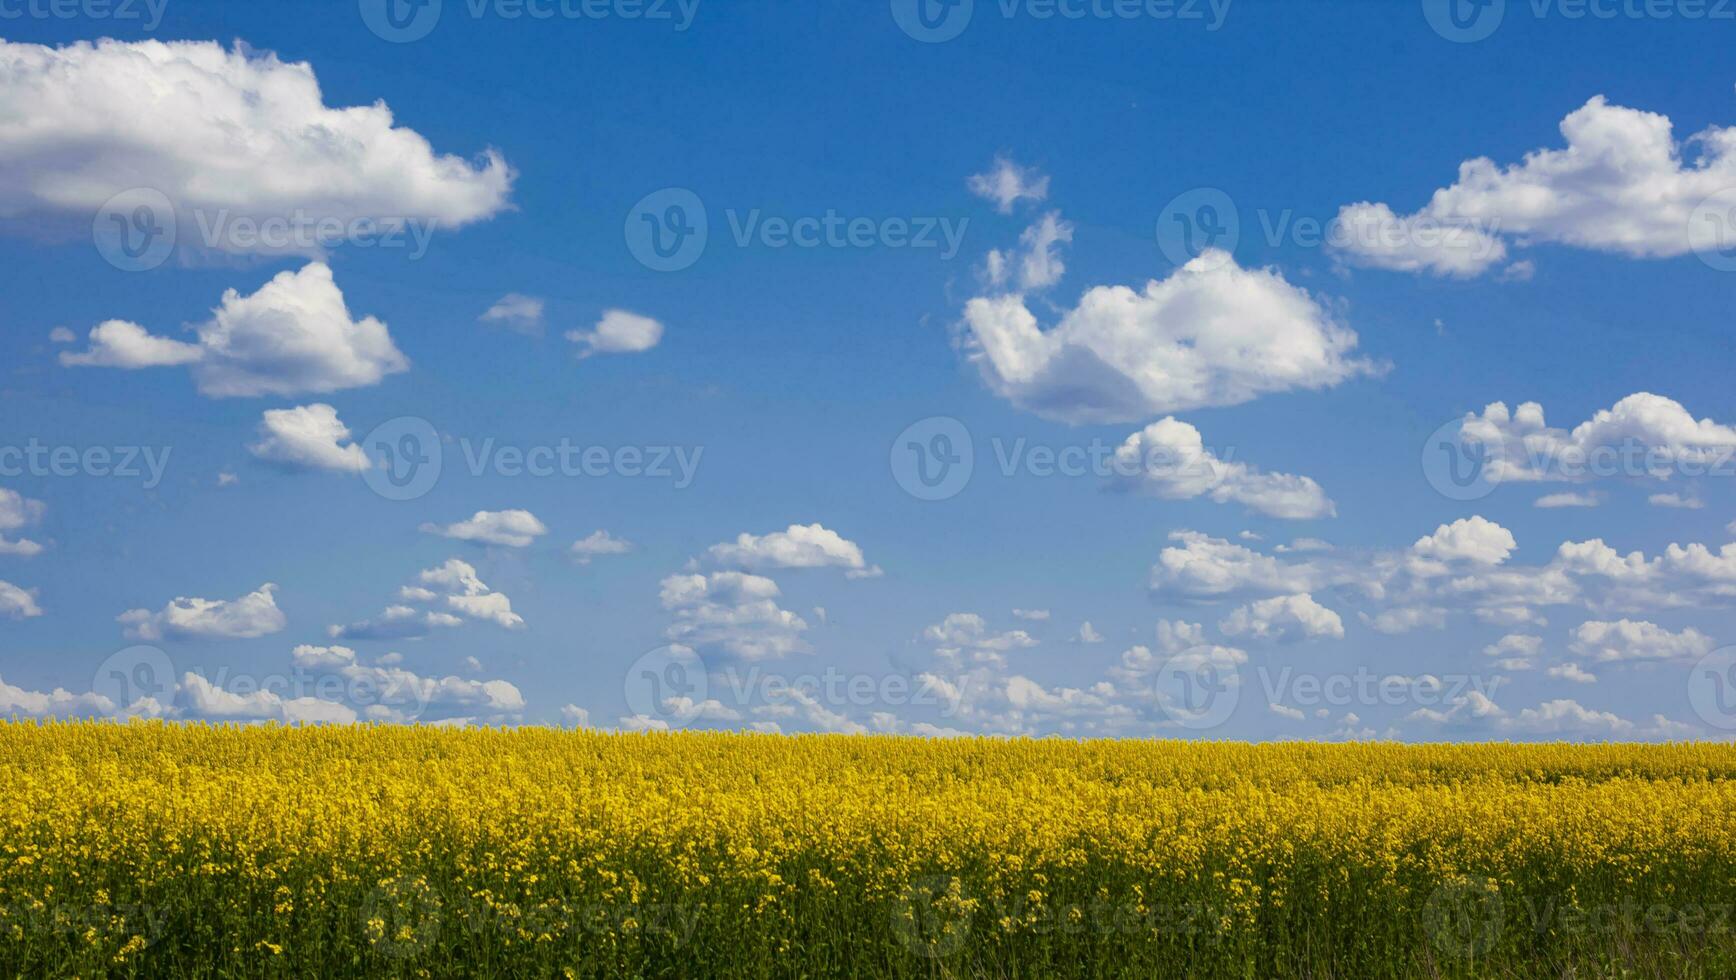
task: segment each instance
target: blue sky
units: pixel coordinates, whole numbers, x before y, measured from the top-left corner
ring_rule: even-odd
[[[1721,7],[1498,3],[1453,22],[1437,3],[1167,5],[987,2],[929,10],[932,33],[905,3],[535,5],[451,0],[422,8],[304,3],[54,7],[17,0],[0,16],[0,705],[15,713],[949,732],[1262,738],[1690,738],[1736,729],[1730,462],[1736,415],[1727,377],[1732,266],[1719,237],[1736,197],[1736,97]],[[1435,486],[1451,451],[1486,463],[1469,490]],[[944,447],[961,463],[972,464],[935,489],[915,475]],[[1070,451],[1083,471],[1048,473],[1043,453]],[[518,471],[514,450],[554,464],[547,476]],[[430,460],[415,474],[382,446]]]

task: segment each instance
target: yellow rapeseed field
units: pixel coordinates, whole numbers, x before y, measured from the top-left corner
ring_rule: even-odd
[[[632,735],[543,729],[463,730],[417,727],[276,727],[0,722],[0,973],[22,976],[1157,976],[1231,977],[1736,976],[1730,912],[1736,892],[1736,746],[1351,745],[963,739],[717,734]]]

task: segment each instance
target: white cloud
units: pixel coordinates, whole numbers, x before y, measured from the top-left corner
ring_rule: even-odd
[[[384,323],[370,316],[354,321],[327,265],[314,261],[298,271],[282,271],[250,296],[227,289],[212,319],[196,326],[197,344],[152,336],[136,325],[112,320],[91,331],[91,348],[83,353],[62,352],[59,362],[70,367],[109,367],[129,369],[190,364],[199,392],[209,397],[293,396],[375,385],[387,376],[408,370],[409,360],[396,348]]]
[[[120,191],[147,186],[165,194],[176,207],[183,243],[232,252],[317,254],[321,249],[220,234],[201,237],[204,225],[247,220],[370,222],[384,230],[412,223],[456,227],[487,218],[507,207],[513,173],[496,152],[476,164],[434,152],[424,136],[397,125],[385,103],[339,108],[326,107],[313,68],[239,45],[227,51],[215,42],[102,41],[54,47],[0,41],[0,72],[9,82],[0,94],[0,116],[10,121],[0,134],[0,216],[55,214],[89,228],[90,216]]]
[[[50,342],[56,344],[68,344],[75,343],[77,339],[76,333],[69,328],[64,326],[57,326],[51,329],[49,336]]]
[[[1021,620],[1041,622],[1051,619],[1051,612],[1047,609],[1029,609],[1015,608],[1011,612],[1014,617]]]
[[[1571,648],[1577,653],[1598,662],[1657,660],[1692,661],[1704,656],[1716,646],[1713,639],[1690,627],[1676,634],[1651,622],[1623,619],[1616,621],[1586,621],[1574,630]]]
[[[549,529],[528,510],[514,509],[498,512],[478,511],[470,519],[443,526],[427,523],[422,524],[419,530],[450,538],[508,547],[521,548],[531,545],[536,538],[547,533]]]
[[[640,353],[656,347],[662,338],[664,326],[652,318],[617,309],[606,310],[592,331],[570,330],[565,337],[570,341],[584,345],[585,349],[580,354],[581,358],[600,353]]]
[[[370,468],[371,462],[361,447],[350,442],[351,431],[339,418],[335,409],[328,404],[316,403],[290,409],[265,410],[260,427],[260,439],[248,447],[251,453],[261,459],[294,467],[326,469],[344,472],[362,472]]]
[[[1267,393],[1329,387],[1378,369],[1370,362],[1352,357],[1358,337],[1304,290],[1289,284],[1274,270],[1244,270],[1225,254],[1210,251],[1141,291],[1121,286],[1093,287],[1046,332],[1019,295],[977,297],[967,303],[964,319],[966,352],[995,392],[1028,411],[1069,422],[1129,422],[1196,407],[1240,404]]]
[[[292,651],[292,663],[296,668],[334,670],[356,663],[356,655],[354,650],[343,646],[317,646],[304,644],[296,646]]]
[[[1016,270],[1018,289],[1022,292],[1038,292],[1056,285],[1065,274],[1065,264],[1058,247],[1072,242],[1075,228],[1072,223],[1061,218],[1059,212],[1049,212],[1022,233],[1020,239],[1022,252],[1015,256],[999,250],[992,250],[987,257],[986,273],[988,281],[995,286],[1005,286]]]
[[[661,605],[675,616],[665,634],[669,639],[695,647],[717,648],[746,660],[776,659],[793,654],[812,652],[802,635],[809,626],[799,615],[781,608],[776,601],[782,592],[772,579],[741,572],[726,571],[713,573],[669,576],[661,582]]]
[[[138,608],[123,613],[116,619],[126,627],[125,636],[148,641],[167,639],[232,639],[255,638],[279,632],[287,626],[286,618],[275,602],[276,585],[268,582],[255,591],[234,600],[214,600],[192,597],[178,597],[158,612]]]
[[[1535,507],[1545,509],[1568,508],[1587,508],[1600,506],[1602,499],[1596,492],[1573,492],[1569,491],[1543,495],[1534,502]]]
[[[498,300],[479,317],[480,322],[501,325],[517,332],[540,336],[543,328],[544,303],[542,299],[509,292]]]
[[[0,555],[9,555],[29,558],[38,554],[44,549],[40,543],[26,538],[10,539],[7,535],[37,524],[46,512],[46,506],[40,501],[29,499],[10,489],[0,488]]]
[[[1333,516],[1336,509],[1319,484],[1305,476],[1264,472],[1249,464],[1222,460],[1205,447],[1198,428],[1168,416],[1127,437],[1116,450],[1113,469],[1117,485],[1164,499],[1188,499],[1206,495],[1216,503],[1234,502],[1270,516],[1291,519],[1309,519]]]
[[[997,156],[991,169],[985,173],[969,176],[966,187],[974,194],[994,202],[999,213],[1010,214],[1016,203],[1022,200],[1040,202],[1048,196],[1050,179],[1035,169],[1024,167],[1005,157]]]
[[[635,548],[631,542],[614,537],[606,530],[597,530],[588,536],[573,543],[568,551],[580,565],[588,564],[595,558],[629,553]]]
[[[1476,275],[1506,258],[1506,240],[1521,246],[1554,243],[1639,258],[1675,256],[1715,241],[1721,230],[1696,220],[1696,208],[1707,199],[1736,186],[1736,130],[1714,127],[1679,142],[1667,116],[1613,105],[1598,95],[1561,121],[1566,148],[1532,150],[1521,162],[1503,167],[1485,157],[1462,162],[1456,183],[1435,191],[1427,205],[1414,215],[1399,218],[1385,205],[1364,203],[1343,208],[1339,220],[1352,227],[1344,247],[1352,260],[1375,266],[1455,275]],[[1418,227],[1456,231],[1440,243],[1423,242]],[[1369,235],[1370,229],[1388,233],[1387,239]]]
[[[1388,635],[1396,635],[1422,629],[1444,629],[1446,624],[1447,611],[1443,608],[1426,606],[1399,606],[1384,610],[1372,616],[1367,613],[1359,613],[1359,617],[1363,623],[1376,632]]]
[[[24,589],[0,579],[0,617],[19,619],[39,617],[44,613],[37,603],[37,591]]]
[[[1541,652],[1543,638],[1532,635],[1515,633],[1505,635],[1494,643],[1483,647],[1482,654],[1497,659],[1498,665],[1507,670],[1528,670],[1533,668],[1535,659]]]
[[[1105,638],[1095,629],[1088,619],[1082,623],[1074,639],[1078,643],[1094,644],[1103,642]]]
[[[716,565],[754,571],[769,569],[834,567],[845,569],[850,578],[876,577],[882,573],[880,568],[868,564],[859,545],[818,523],[807,525],[792,524],[785,530],[762,535],[741,533],[733,543],[723,543],[711,546],[705,554]]]
[[[1695,419],[1679,402],[1646,391],[1629,395],[1570,430],[1548,427],[1541,404],[1527,401],[1511,412],[1505,402],[1490,403],[1481,414],[1466,414],[1457,439],[1468,446],[1479,446],[1487,458],[1487,474],[1492,481],[1583,481],[1604,477],[1668,477],[1677,471],[1706,473],[1727,465],[1736,453],[1736,428],[1706,419]]]
[[[1283,594],[1311,592],[1330,581],[1325,569],[1306,562],[1290,563],[1254,551],[1244,546],[1199,532],[1183,530],[1170,533],[1170,539],[1181,544],[1163,549],[1151,571],[1150,588],[1158,594],[1182,598],[1205,599],[1252,593]]]
[[[950,613],[942,621],[924,628],[922,638],[934,646],[937,656],[950,663],[961,663],[1000,665],[1005,663],[1004,654],[1012,650],[1033,648],[1039,643],[1025,630],[993,631],[983,617],[975,613]],[[1095,635],[1095,629],[1087,633],[1083,626],[1077,638],[1082,640],[1087,635]]]
[[[1566,662],[1559,665],[1548,667],[1545,672],[1548,677],[1575,683],[1589,684],[1597,682],[1597,677],[1581,668],[1577,663]]]
[[[570,703],[562,706],[561,715],[563,722],[570,727],[579,728],[590,728],[590,718],[588,710]]]
[[[1244,636],[1288,642],[1317,637],[1344,638],[1343,622],[1337,613],[1321,605],[1305,592],[1259,600],[1235,610],[1218,626],[1226,636],[1237,637]]]
[[[387,607],[379,616],[347,625],[334,625],[328,628],[328,635],[334,639],[357,640],[375,640],[406,639],[424,636],[436,629],[457,627],[463,622],[459,617],[443,612],[419,610],[406,605],[393,605]]]
[[[1420,557],[1442,562],[1465,561],[1485,565],[1497,565],[1505,561],[1517,546],[1516,540],[1508,529],[1479,515],[1439,526],[1433,534],[1418,539],[1412,546],[1412,552]]]
[[[1657,507],[1676,509],[1702,509],[1704,505],[1703,500],[1691,494],[1687,495],[1672,492],[1652,494],[1648,498],[1648,503]]]
[[[201,360],[206,352],[199,345],[151,335],[141,326],[124,320],[108,320],[93,328],[89,334],[90,346],[84,353],[62,352],[57,359],[65,367],[106,367],[128,369],[187,365]]]
[[[475,568],[462,560],[454,558],[437,567],[420,572],[418,579],[422,584],[444,593],[448,607],[465,617],[491,621],[507,629],[524,628],[524,620],[513,611],[508,597],[489,588],[477,575]]]

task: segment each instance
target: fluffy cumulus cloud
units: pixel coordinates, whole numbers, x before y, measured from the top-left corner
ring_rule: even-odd
[[[1736,427],[1694,416],[1678,401],[1654,393],[1638,392],[1627,396],[1569,430],[1548,426],[1542,405],[1528,401],[1511,410],[1504,402],[1490,403],[1482,412],[1465,415],[1456,438],[1470,452],[1484,460],[1485,473],[1492,482],[1583,481],[1622,477],[1668,479],[1675,476],[1736,475]],[[1584,500],[1556,501],[1558,505],[1583,505]]]
[[[1312,596],[1302,593],[1262,599],[1236,609],[1218,625],[1224,635],[1291,642],[1317,637],[1344,638],[1344,627],[1339,614],[1315,601]]]
[[[475,567],[461,559],[453,558],[440,565],[420,572],[414,583],[399,589],[399,602],[388,606],[379,616],[346,625],[331,625],[327,632],[332,639],[358,641],[420,638],[436,630],[457,627],[466,619],[486,621],[510,630],[523,629],[526,621],[513,610],[509,597],[492,589],[481,580]]]
[[[1514,561],[1515,540],[1504,527],[1476,516],[1444,525],[1408,549],[1267,553],[1196,531],[1176,531],[1151,568],[1150,587],[1155,598],[1166,601],[1205,603],[1330,592],[1336,606],[1355,605],[1361,622],[1382,633],[1443,628],[1454,615],[1468,615],[1483,624],[1513,628],[1546,626],[1545,612],[1551,608],[1583,611],[1601,619],[1608,614],[1679,608],[1726,608],[1736,603],[1736,542],[1714,549],[1700,543],[1671,544],[1658,554],[1620,553],[1600,539],[1562,542],[1546,562],[1525,564]],[[1611,625],[1607,638],[1627,640],[1638,649],[1654,649],[1661,640],[1650,624]],[[1680,657],[1710,641],[1692,630],[1676,635]],[[1500,650],[1497,654],[1520,661],[1535,652]],[[1618,659],[1657,658],[1665,653],[1633,654]],[[1588,650],[1583,656],[1602,659]]]
[[[795,568],[842,568],[851,578],[874,577],[882,573],[878,566],[868,565],[860,546],[818,523],[807,525],[792,524],[785,530],[762,535],[742,533],[733,541],[712,546],[706,553],[708,560],[717,565],[752,571]]]
[[[1290,284],[1274,269],[1241,269],[1228,254],[1209,252],[1139,291],[1122,285],[1089,288],[1072,309],[1063,311],[1056,326],[1045,330],[1019,293],[977,297],[966,303],[962,339],[967,353],[995,392],[1028,411],[1067,422],[1130,422],[1196,407],[1239,404],[1268,393],[1331,387],[1356,376],[1377,372],[1376,365],[1355,356],[1358,336],[1305,290]]]
[[[1421,537],[1412,546],[1411,552],[1422,558],[1443,562],[1465,561],[1481,565],[1497,565],[1505,561],[1518,545],[1510,530],[1478,515],[1439,526],[1433,534]]]
[[[773,579],[732,570],[707,574],[672,575],[662,580],[660,599],[663,608],[671,613],[674,620],[665,633],[670,640],[695,648],[712,649],[746,660],[768,660],[812,651],[803,635],[810,628],[802,617],[777,605],[782,591]]]
[[[641,353],[655,348],[663,337],[664,327],[660,322],[652,318],[618,309],[612,309],[605,312],[593,329],[588,331],[573,330],[565,334],[568,340],[581,346],[580,358],[588,357],[594,354]]]
[[[594,558],[625,554],[631,552],[634,546],[631,542],[613,536],[606,530],[598,530],[584,538],[574,542],[569,548],[569,552],[577,563],[583,565],[589,564]]]
[[[395,346],[384,323],[372,317],[353,319],[328,266],[316,261],[297,271],[282,271],[250,296],[227,290],[211,319],[193,327],[197,342],[185,342],[151,335],[142,327],[122,321],[109,321],[92,330],[87,351],[60,353],[60,363],[70,367],[142,368],[190,365],[199,392],[209,397],[295,396],[376,385],[386,376],[408,370],[409,361]]]
[[[1005,663],[1004,654],[1010,651],[1035,647],[1038,641],[1024,630],[997,631],[991,629],[983,617],[974,613],[951,613],[940,622],[924,628],[923,639],[933,645],[938,656],[949,662],[998,665]]]
[[[1113,469],[1117,485],[1164,499],[1189,499],[1204,496],[1218,503],[1237,503],[1255,511],[1279,518],[1308,519],[1333,516],[1336,508],[1316,481],[1306,476],[1264,472],[1249,464],[1222,460],[1204,445],[1198,428],[1168,416],[1129,436],[1116,450]]]
[[[994,202],[1001,213],[1009,215],[1019,201],[1041,202],[1048,196],[1050,179],[1033,168],[1024,167],[1004,156],[997,156],[990,170],[967,178],[967,187],[974,194]]]
[[[1736,188],[1736,129],[1715,127],[1679,141],[1667,116],[1615,105],[1598,95],[1564,118],[1559,127],[1566,147],[1534,150],[1520,162],[1503,166],[1484,156],[1461,163],[1455,183],[1435,191],[1425,207],[1411,215],[1397,215],[1388,205],[1363,202],[1340,211],[1341,234],[1337,238],[1350,261],[1379,267],[1463,277],[1483,273],[1506,260],[1509,246],[1553,243],[1638,258],[1675,256],[1719,241],[1730,231],[1705,220],[1700,210],[1709,197],[1722,202],[1719,218],[1735,200],[1718,197]]]
[[[351,442],[351,431],[339,418],[335,408],[327,404],[317,403],[301,407],[264,411],[259,430],[259,439],[247,448],[257,458],[292,468],[319,469],[357,473],[367,470],[372,465],[363,449]]]
[[[1537,657],[1541,651],[1543,642],[1541,637],[1526,634],[1510,633],[1483,648],[1483,654],[1495,659],[1498,666],[1506,670],[1528,670],[1533,668]]]
[[[1596,662],[1611,662],[1653,660],[1692,662],[1706,655],[1716,646],[1712,638],[1690,627],[1675,633],[1648,621],[1634,621],[1625,618],[1617,621],[1587,621],[1574,629],[1571,647],[1575,652]]]
[[[43,612],[37,601],[37,591],[33,589],[28,590],[0,579],[0,618],[23,619],[41,616]]]
[[[124,612],[117,619],[125,628],[125,635],[130,638],[154,642],[165,639],[238,639],[255,638],[279,632],[287,626],[286,618],[275,602],[276,584],[267,583],[253,592],[233,600],[215,600],[193,597],[178,597],[161,610],[135,609]]]
[[[24,537],[8,537],[40,522],[46,511],[46,506],[40,501],[27,498],[12,490],[0,487],[0,556],[8,555],[28,558],[38,554],[44,549],[40,543]]]
[[[226,49],[216,42],[104,41],[55,47],[0,41],[0,76],[7,78],[0,105],[0,217],[47,215],[89,228],[91,217],[116,193],[143,186],[165,194],[174,209],[182,243],[220,251],[319,254],[321,243],[209,232],[237,221],[333,222],[392,230],[412,223],[453,228],[487,218],[508,207],[513,172],[492,150],[475,162],[434,152],[426,137],[397,124],[385,102],[349,107],[327,107],[313,69],[241,46]]]
[[[546,534],[549,529],[528,510],[515,509],[497,512],[479,511],[466,520],[446,525],[423,523],[420,530],[455,539],[522,549],[532,544],[536,538]]]

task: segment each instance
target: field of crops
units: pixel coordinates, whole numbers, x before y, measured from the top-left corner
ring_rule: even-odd
[[[958,740],[369,727],[296,729],[0,723],[0,973],[7,975],[839,976],[1554,977],[1736,976],[1736,746],[1437,746]]]

